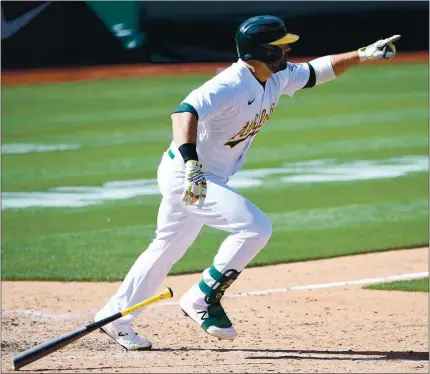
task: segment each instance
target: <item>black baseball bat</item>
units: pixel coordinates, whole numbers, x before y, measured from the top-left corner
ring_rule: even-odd
[[[119,312],[101,320],[92,323],[56,338],[49,340],[27,350],[13,357],[13,368],[17,370],[54,352],[72,343],[105,325],[129,314],[139,309],[164,299],[173,297],[173,292],[170,288],[166,288],[166,290],[123,311]]]

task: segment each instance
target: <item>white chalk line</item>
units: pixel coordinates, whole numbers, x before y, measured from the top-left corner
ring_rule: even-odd
[[[363,285],[377,283],[384,283],[393,281],[417,279],[429,276],[429,272],[421,272],[417,273],[413,273],[398,275],[384,276],[386,277],[371,278],[356,280],[325,283],[309,285],[288,287],[288,288],[269,289],[258,291],[253,291],[238,293],[231,293],[225,294],[225,297],[231,298],[232,297],[259,296],[280,293],[285,293],[294,291],[313,290],[346,286],[353,285]],[[179,305],[179,301],[167,301],[152,305],[153,308],[172,305]]]
[[[324,283],[310,285],[296,286],[286,288],[270,289],[237,293],[227,293],[225,297],[230,298],[250,296],[257,296],[281,293],[286,293],[295,291],[314,290],[329,288],[341,287],[353,285],[363,285],[403,280],[409,280],[423,278],[429,276],[429,272],[419,272],[415,273],[412,273],[371,278],[355,280]],[[41,312],[36,310],[29,310],[14,309],[10,310],[3,310],[1,314],[20,314],[37,316],[46,319],[72,319],[81,317],[85,316],[74,313],[64,313],[58,314]],[[166,306],[179,305],[179,301],[166,301],[148,306],[147,308],[157,308]]]
[[[230,296],[239,297],[248,296],[263,295],[279,293],[284,293],[292,291],[307,290],[313,290],[327,288],[339,287],[351,285],[363,285],[377,283],[384,283],[394,281],[405,280],[409,280],[423,278],[429,276],[429,272],[422,272],[418,273],[413,273],[398,275],[387,276],[383,277],[363,279],[350,281],[346,281],[326,283],[301,286],[296,286],[287,288],[271,289],[259,291],[254,291],[242,293],[234,293]]]

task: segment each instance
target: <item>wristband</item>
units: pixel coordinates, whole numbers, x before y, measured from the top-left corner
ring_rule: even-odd
[[[186,143],[181,145],[178,149],[185,163],[190,160],[193,160],[198,161],[198,157],[196,149],[196,144],[188,143]]]

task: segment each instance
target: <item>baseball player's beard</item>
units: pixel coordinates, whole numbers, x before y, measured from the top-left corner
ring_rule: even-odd
[[[287,53],[285,53],[281,59],[275,62],[266,64],[268,67],[274,74],[287,68]]]

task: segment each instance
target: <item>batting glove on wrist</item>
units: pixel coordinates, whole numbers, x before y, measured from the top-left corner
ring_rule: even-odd
[[[382,58],[389,60],[393,58],[396,54],[396,49],[393,43],[402,37],[399,35],[395,35],[389,38],[378,40],[378,41],[366,47],[361,47],[363,48],[358,49],[358,54],[362,62],[368,60],[373,60],[377,59]]]
[[[198,201],[199,201],[199,207],[203,206],[206,196],[207,186],[207,182],[202,170],[202,165],[198,161],[192,160],[188,160],[185,165],[186,168],[185,173],[185,188],[183,193],[182,198],[186,205],[192,205]]]

